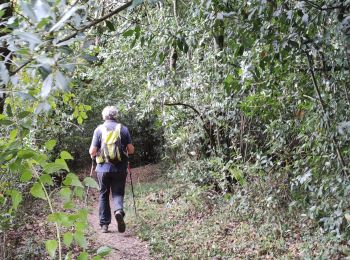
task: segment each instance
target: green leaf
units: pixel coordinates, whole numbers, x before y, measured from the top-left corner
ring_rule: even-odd
[[[96,256],[95,256],[91,259],[96,260],[101,260],[102,258],[102,257],[98,255]]]
[[[111,31],[115,31],[115,27],[114,27],[113,23],[107,20],[105,21],[107,28]]]
[[[68,90],[69,81],[60,71],[56,71],[55,77],[55,81],[56,85],[55,86],[59,89],[64,91]]]
[[[245,183],[244,174],[242,170],[241,169],[231,168],[229,170],[232,176],[242,185],[246,184]]]
[[[12,117],[13,115],[12,110],[10,105],[7,105],[6,108],[6,112],[9,117]]]
[[[0,120],[0,125],[4,125],[7,126],[13,124],[13,122],[9,120],[5,120],[7,119],[3,120]]]
[[[70,153],[66,151],[62,151],[60,155],[61,158],[65,160],[73,160],[74,159]]]
[[[84,188],[83,187],[83,186],[78,177],[78,176],[73,173],[68,173],[68,174],[65,179],[63,183],[64,185],[69,186],[75,186]]]
[[[68,187],[64,187],[60,190],[59,194],[60,192],[60,195],[64,201],[66,201],[70,200],[72,192],[70,188]]]
[[[74,237],[74,238],[76,242],[80,247],[85,248],[87,247],[87,243],[86,239],[84,235],[84,233],[80,232],[75,232]]]
[[[94,179],[90,177],[86,177],[84,180],[84,182],[85,186],[97,189],[99,189],[99,185],[98,184]]]
[[[10,132],[10,136],[9,141],[11,141],[15,140],[16,137],[18,132],[18,129],[15,129]]]
[[[73,233],[69,232],[66,232],[63,237],[63,240],[64,244],[68,247],[70,246],[73,240]]]
[[[84,195],[84,189],[81,187],[75,187],[74,192],[75,194],[78,198],[82,199]]]
[[[41,184],[37,182],[36,182],[31,189],[30,192],[34,197],[39,198],[46,200],[46,198],[44,190],[42,188]]]
[[[43,99],[46,99],[49,95],[51,91],[53,84],[53,75],[51,74],[49,74],[44,81],[42,85],[41,93],[40,94]]]
[[[81,252],[77,258],[77,260],[88,260],[89,255],[88,254],[87,252],[82,252],[82,254]]]
[[[46,149],[50,151],[53,150],[53,149],[56,145],[57,141],[55,140],[51,140],[47,141],[44,145]]]
[[[70,252],[68,252],[65,257],[64,259],[67,260],[71,260],[72,258],[72,253]]]
[[[18,116],[21,120],[22,119],[26,117],[27,117],[32,114],[31,112],[27,111],[22,111],[24,112],[20,112]]]
[[[74,209],[76,207],[75,203],[71,202],[73,201],[69,201],[67,202],[63,205],[64,210],[65,209]]]
[[[22,159],[26,159],[33,158],[37,153],[31,150],[20,150],[18,153],[18,157]]]
[[[22,196],[21,192],[20,192],[16,190],[11,190],[9,193],[11,197],[12,201],[12,207],[15,209],[19,208],[18,207],[18,206],[22,200]]]
[[[48,216],[48,220],[51,222],[55,222],[65,227],[72,227],[70,226],[74,225],[74,220],[71,220],[70,215],[69,215],[66,213],[61,212],[58,212],[51,214]]]
[[[122,33],[123,36],[125,37],[129,37],[133,35],[134,34],[134,30],[133,29],[129,29],[131,30],[128,30]]]
[[[84,8],[75,6],[71,8],[71,9],[64,13],[64,14],[60,20],[48,31],[51,32],[57,30],[59,30],[72,15],[78,10]]]
[[[35,33],[21,31],[19,30],[15,30],[14,33],[17,36],[22,40],[28,42],[32,47],[29,48],[31,49],[35,46],[41,43],[43,43],[42,42],[39,35]]]
[[[87,222],[85,221],[81,222],[77,222],[75,225],[76,231],[82,232],[82,233],[86,230],[87,226]]]
[[[44,171],[49,174],[55,173],[61,170],[64,170],[69,171],[69,169],[65,161],[66,160],[60,159],[56,159],[55,162],[51,163],[47,163],[44,167]]]
[[[44,184],[48,184],[46,185],[52,186],[54,184],[51,176],[47,174],[43,174],[39,177],[40,181]]]
[[[58,245],[57,241],[55,240],[47,240],[45,243],[46,249],[51,258],[54,258],[55,257],[55,253],[57,249]]]
[[[110,253],[112,249],[106,246],[103,246],[99,248],[98,247],[97,254],[102,257],[106,256]]]
[[[23,182],[27,182],[27,181],[31,180],[32,176],[32,172],[28,169],[25,169],[21,174],[20,180]]]

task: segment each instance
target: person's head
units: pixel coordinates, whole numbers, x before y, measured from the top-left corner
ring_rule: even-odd
[[[102,112],[102,116],[103,120],[116,120],[118,112],[116,107],[114,106],[108,106],[104,108]]]

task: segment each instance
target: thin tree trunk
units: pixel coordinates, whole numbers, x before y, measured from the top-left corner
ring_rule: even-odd
[[[8,3],[10,5],[9,6],[5,8],[5,14],[4,14],[2,19],[5,20],[10,17],[12,16],[13,11],[13,7],[11,1],[7,0],[0,0],[0,4],[4,4]],[[3,45],[4,46],[0,46],[0,50],[1,60],[4,60],[4,57],[8,56],[10,53],[9,48],[8,50],[7,46]],[[4,111],[4,108],[6,96],[4,93],[0,94],[0,113],[1,115]],[[10,62],[6,62],[6,64],[5,65],[7,70],[10,71]],[[0,33],[0,37],[1,37],[7,34],[5,33]],[[0,25],[0,29],[4,29],[4,25],[2,25],[1,27]],[[0,87],[1,88],[5,88],[5,85],[1,86]]]

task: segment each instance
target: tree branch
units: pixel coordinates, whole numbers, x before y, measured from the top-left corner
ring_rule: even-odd
[[[202,115],[194,106],[187,104],[179,102],[175,102],[177,103],[163,103],[163,105],[168,106],[182,106],[188,108],[189,108],[192,110],[198,115],[201,120],[203,124],[203,127],[205,131],[208,136],[210,142],[211,148],[215,147],[216,146],[215,139],[213,136],[210,124],[209,123],[209,128],[208,126]],[[215,152],[216,154],[216,149]]]
[[[33,61],[35,59],[30,59],[25,62],[15,70],[12,72],[10,72],[10,76],[12,76],[19,72],[19,71]]]
[[[103,21],[104,21],[118,13],[121,12],[131,6],[133,1],[131,1],[119,7],[115,10],[108,14],[86,25],[79,29],[75,32],[73,34],[69,35],[62,39],[57,42],[57,44],[61,43],[70,39],[76,36],[80,32],[82,32],[90,28]]]
[[[326,6],[324,7],[311,1],[305,0],[304,2],[308,4],[312,7],[319,10],[320,11],[324,11],[331,10],[340,9],[344,8],[343,4],[331,6]]]
[[[164,103],[165,106],[181,106],[192,109],[200,118],[203,123],[204,123],[204,119],[202,115],[194,106],[187,104],[179,102],[175,103]]]
[[[58,43],[55,44],[58,44],[68,40],[74,37],[80,32],[84,31],[105,20],[122,11],[126,9],[130,6],[131,6],[133,1],[131,1],[121,6],[112,12],[94,21],[79,29],[75,32],[73,34],[69,35],[62,39],[56,42]],[[19,72],[22,69],[34,60],[35,59],[30,59],[25,62],[22,65],[12,72],[10,72],[11,77],[12,76]]]
[[[311,75],[311,78],[320,103],[323,114],[323,115],[326,119],[326,124],[329,130],[331,130],[331,125],[329,119],[327,115],[328,114],[325,103],[322,97],[320,89],[318,83],[316,79],[315,73],[312,61],[310,54],[306,53],[308,59],[308,63]],[[349,175],[348,174],[345,161],[342,154],[337,141],[336,137],[332,134],[332,141],[336,151],[340,164],[342,167],[342,172],[347,176]]]

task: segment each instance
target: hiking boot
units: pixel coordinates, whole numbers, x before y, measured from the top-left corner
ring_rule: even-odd
[[[102,234],[103,233],[108,233],[108,225],[101,225]]]
[[[124,215],[125,215],[123,211],[122,210],[119,210],[115,211],[115,216],[118,226],[118,230],[120,233],[124,233],[126,228],[126,226],[124,220]]]

